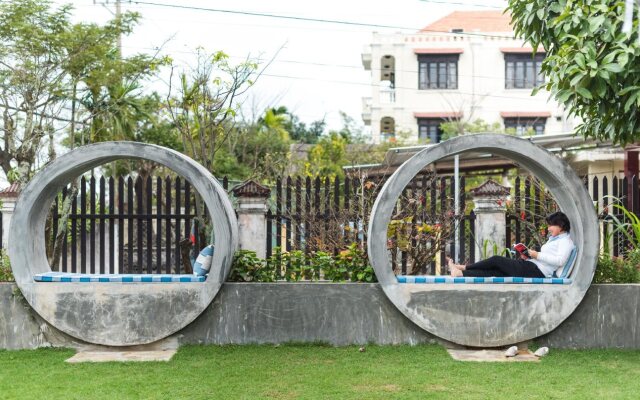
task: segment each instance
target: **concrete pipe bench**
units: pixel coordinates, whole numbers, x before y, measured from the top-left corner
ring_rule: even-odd
[[[238,241],[236,215],[226,191],[207,169],[190,158],[176,151],[158,146],[131,142],[106,142],[79,147],[55,159],[34,176],[22,191],[16,205],[10,228],[9,255],[15,280],[26,300],[39,315],[53,326],[77,339],[91,343],[112,346],[142,345],[162,339],[180,330],[196,319],[210,304],[227,278]],[[165,166],[189,182],[201,196],[213,224],[213,244],[216,249],[212,256],[211,267],[207,279],[194,275],[122,275],[62,274],[52,271],[46,256],[44,236],[46,218],[52,203],[61,189],[87,171],[119,159],[141,159],[153,161]]]
[[[425,148],[403,163],[387,180],[377,196],[370,215],[367,239],[368,256],[382,289],[391,302],[416,325],[441,338],[462,345],[478,347],[496,347],[527,341],[552,331],[573,312],[582,300],[592,281],[598,256],[599,233],[597,216],[591,199],[582,181],[571,168],[559,157],[525,139],[503,134],[470,134],[456,137]],[[436,162],[465,152],[486,153],[512,160],[538,178],[555,198],[561,211],[566,214],[571,222],[571,238],[577,247],[573,271],[567,271],[567,275],[551,278],[461,277],[398,277],[394,274],[387,245],[389,225],[401,195],[417,175]]]

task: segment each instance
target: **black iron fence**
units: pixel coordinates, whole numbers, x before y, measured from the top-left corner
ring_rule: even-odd
[[[78,195],[72,200],[66,237],[62,242],[60,262],[55,269],[66,272],[107,273],[183,273],[190,268],[188,256],[203,246],[197,234],[195,246],[189,240],[192,232],[198,230],[194,194],[190,184],[180,177],[121,178],[92,177],[80,179]],[[370,211],[385,178],[312,179],[287,177],[276,182],[267,216],[267,257],[272,256],[275,246],[285,251],[301,250],[307,253],[318,251],[336,254],[354,243],[365,250]],[[462,262],[475,259],[476,245],[474,234],[475,216],[467,203],[464,176],[460,182],[459,211],[454,210],[454,178],[426,173],[417,176],[406,188],[396,203],[387,244],[392,265],[397,273],[436,273],[446,254],[453,254],[457,251]],[[627,216],[613,204],[621,204],[636,216],[640,216],[640,189],[638,178],[584,178],[598,212],[603,243],[615,257],[624,253],[631,246],[626,235],[619,230],[614,232],[612,221],[630,222]],[[545,232],[540,230],[547,214],[556,210],[557,205],[542,183],[531,177],[519,177],[515,180],[507,210],[506,245],[518,242],[533,244],[543,242]],[[66,186],[55,200],[47,230],[48,255],[52,253],[61,216],[60,211],[70,189]],[[225,190],[229,185],[226,176],[222,181]],[[2,219],[0,214],[0,232],[2,232]]]
[[[596,177],[590,178],[584,177],[583,181],[594,203],[594,207],[598,216],[602,247],[606,247],[613,256],[620,256],[630,249],[630,242],[627,235],[613,221],[624,224],[632,222],[619,206],[623,207],[635,216],[640,217],[640,189],[638,177],[617,177],[609,178],[605,176],[600,178]],[[557,210],[558,206],[546,190],[541,182],[532,177],[518,178],[515,181],[512,193],[512,200],[507,209],[507,215],[506,236],[508,244],[522,242],[528,245],[541,245],[545,240],[544,220],[546,215]],[[633,229],[627,231],[633,235]]]
[[[61,259],[55,270],[66,272],[101,273],[179,273],[190,272],[189,257],[193,255],[193,250],[204,246],[199,241],[197,217],[195,195],[189,182],[179,177],[168,176],[143,178],[119,177],[81,178],[78,189],[78,194],[71,202],[66,237],[62,240]],[[54,202],[47,232],[48,256],[52,254],[60,221],[62,205],[71,190],[69,185],[63,189]],[[225,178],[222,183],[226,190],[229,181]]]
[[[267,215],[267,257],[271,256],[275,247],[287,252],[300,249],[305,252],[322,251],[335,254],[354,243],[364,249],[366,245],[370,211],[386,177],[373,179],[367,178],[324,179],[298,178],[287,177],[276,182],[273,195],[274,205]],[[475,258],[475,245],[473,239],[475,215],[465,211],[464,177],[460,182],[461,191],[460,209],[457,214],[454,209],[454,182],[452,177],[441,177],[425,172],[415,177],[398,199],[390,225],[394,227],[386,243],[394,270],[400,273],[435,273],[439,265],[444,265],[445,253],[454,254],[457,248],[461,261]],[[434,262],[436,257],[440,257],[439,263]]]

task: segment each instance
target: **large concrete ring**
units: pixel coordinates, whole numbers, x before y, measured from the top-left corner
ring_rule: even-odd
[[[56,328],[78,339],[95,344],[118,346],[145,344],[167,337],[186,326],[205,310],[218,292],[229,273],[233,256],[237,246],[237,222],[233,208],[224,189],[204,167],[181,153],[154,145],[130,142],[109,142],[80,147],[54,160],[33,178],[21,193],[10,225],[9,254],[16,282],[28,302],[39,315]],[[188,180],[201,195],[214,222],[215,252],[209,277],[204,283],[76,283],[35,282],[32,275],[51,271],[45,252],[44,231],[46,218],[53,200],[61,188],[89,169],[123,158],[147,159],[162,164]]]
[[[386,295],[401,312],[421,328],[446,340],[468,346],[499,346],[526,341],[547,333],[554,329],[574,311],[583,298],[593,278],[598,254],[599,236],[598,223],[593,204],[582,182],[571,168],[559,158],[526,140],[506,135],[492,134],[479,134],[458,137],[425,149],[401,165],[383,186],[372,209],[368,240],[368,255]],[[388,225],[396,202],[406,185],[426,166],[440,159],[467,151],[486,152],[502,156],[517,162],[543,181],[571,222],[571,236],[578,249],[577,261],[572,275],[573,283],[568,285],[512,284],[399,284],[392,271],[386,246]]]

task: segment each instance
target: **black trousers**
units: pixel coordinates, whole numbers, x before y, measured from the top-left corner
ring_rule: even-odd
[[[545,276],[533,262],[527,261],[520,259],[517,260],[500,256],[493,256],[489,258],[467,266],[463,272],[463,276],[476,277],[523,277],[544,278]]]

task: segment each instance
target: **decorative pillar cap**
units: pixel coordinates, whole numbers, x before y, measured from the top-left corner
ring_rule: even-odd
[[[15,182],[8,187],[1,190],[0,191],[0,198],[11,198],[18,197],[18,196],[22,189],[20,183],[16,182]]]
[[[488,180],[479,186],[475,188],[470,190],[470,191],[474,197],[484,197],[507,196],[510,194],[510,188],[499,184],[492,179],[488,179]]]
[[[260,184],[253,180],[248,180],[237,186],[232,189],[232,193],[237,197],[267,198],[270,196],[270,189],[266,186]]]

